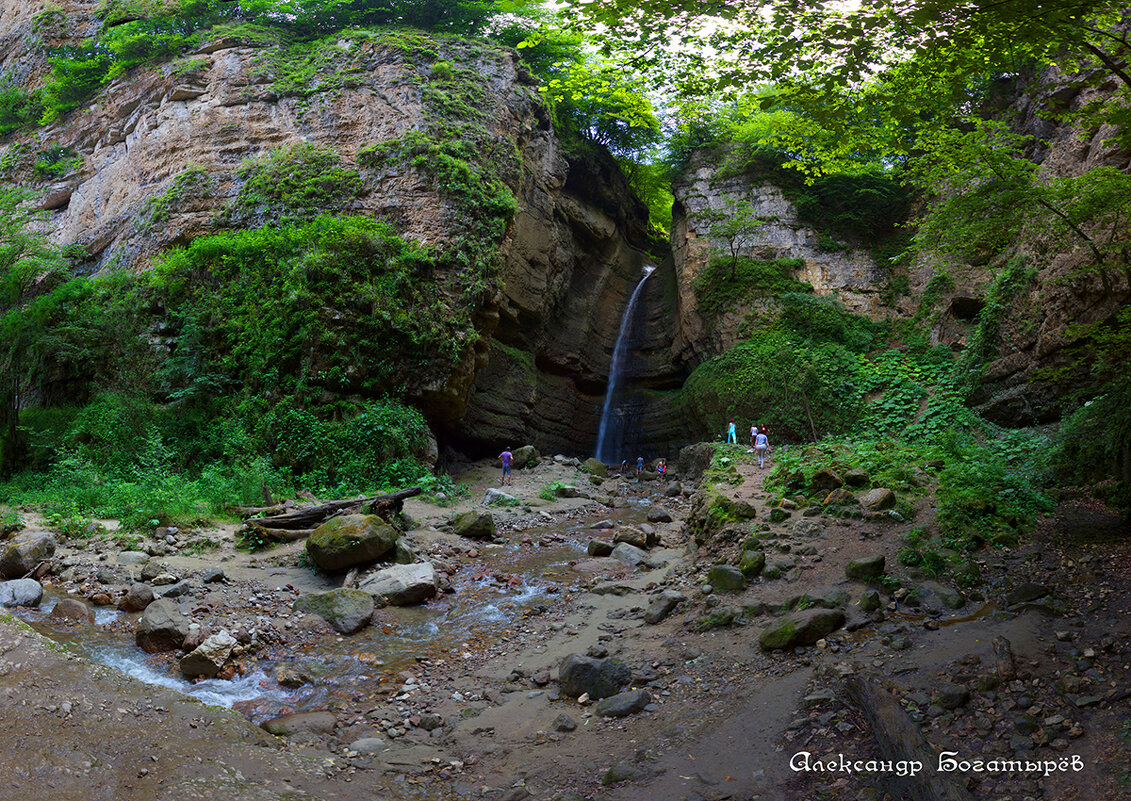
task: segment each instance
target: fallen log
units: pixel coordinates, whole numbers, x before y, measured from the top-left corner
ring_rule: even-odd
[[[844,681],[845,688],[850,699],[867,719],[883,760],[904,764],[917,763],[922,766],[916,775],[900,776],[892,773],[879,778],[893,797],[913,801],[970,801],[970,796],[963,782],[957,775],[939,771],[939,756],[894,697],[883,689],[876,681],[865,676],[849,676]]]
[[[262,532],[262,535],[273,542],[286,543],[295,542],[309,537],[315,529],[311,528],[305,529],[291,529],[267,528],[258,525],[256,520],[251,520],[247,523]]]
[[[370,513],[385,516],[400,511],[406,498],[418,495],[424,492],[420,486],[384,495],[332,501],[314,506],[274,515],[248,519],[246,523],[270,530],[287,530],[312,529],[332,515],[367,506]]]

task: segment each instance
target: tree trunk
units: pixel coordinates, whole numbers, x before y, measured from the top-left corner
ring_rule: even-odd
[[[246,522],[269,531],[313,529],[331,515],[368,506],[370,513],[385,516],[400,511],[406,498],[418,495],[423,491],[421,487],[415,487],[386,495],[332,501],[304,509],[264,517],[248,519]]]

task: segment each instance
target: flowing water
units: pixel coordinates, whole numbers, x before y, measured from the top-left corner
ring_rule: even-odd
[[[624,418],[624,410],[618,402],[618,389],[628,373],[630,353],[636,319],[635,311],[645,283],[656,268],[645,265],[642,277],[631,295],[623,316],[614,348],[608,383],[597,440],[596,458],[606,463],[617,463],[627,427]]]
[[[464,565],[452,579],[456,592],[418,607],[379,609],[370,626],[352,637],[319,638],[316,642],[264,653],[253,670],[228,682],[220,679],[190,682],[181,677],[176,662],[167,655],[149,655],[135,645],[133,633],[139,615],[122,613],[108,607],[96,608],[95,626],[60,621],[48,615],[63,594],[49,586],[38,609],[13,609],[41,633],[67,646],[73,653],[111,667],[147,683],[177,690],[209,704],[233,708],[257,722],[288,712],[323,709],[344,697],[379,697],[403,681],[402,673],[422,660],[458,659],[463,651],[477,652],[505,641],[515,623],[549,605],[553,596],[581,579],[569,562],[585,558],[585,544],[591,535],[586,523],[530,529],[525,532],[535,542],[550,534],[564,539],[542,547],[514,543],[494,549],[480,561]],[[310,675],[314,683],[295,690],[282,687],[273,678],[275,668],[282,663]],[[610,516],[628,521],[644,519],[641,510],[619,509]]]

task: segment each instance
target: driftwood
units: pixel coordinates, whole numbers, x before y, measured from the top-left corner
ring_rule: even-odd
[[[369,513],[385,516],[401,511],[405,499],[422,493],[422,487],[414,487],[399,492],[362,498],[331,501],[314,506],[273,515],[249,519],[246,523],[276,534],[281,537],[284,532],[294,532],[294,539],[299,539],[328,518],[334,515],[368,507]],[[297,535],[299,531],[305,532],[302,536]]]
[[[291,529],[269,528],[258,525],[256,520],[250,520],[246,522],[252,525],[263,533],[263,535],[273,542],[287,543],[302,540],[308,537],[315,529],[311,528],[301,529]]]
[[[879,747],[881,758],[886,761],[918,762],[923,766],[916,775],[900,776],[891,774],[881,777],[887,784],[886,790],[895,797],[912,801],[970,801],[970,794],[957,774],[938,771],[939,756],[893,696],[884,690],[876,681],[865,676],[848,676],[844,682],[848,696],[866,718]]]

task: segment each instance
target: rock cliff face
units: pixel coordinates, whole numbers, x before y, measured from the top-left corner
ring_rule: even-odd
[[[334,149],[344,165],[359,170],[363,189],[342,212],[390,220],[402,235],[427,244],[442,244],[456,237],[462,221],[429,176],[414,164],[366,166],[363,150],[427,126],[430,59],[407,51],[421,41],[361,35],[340,40],[337,79],[296,91],[280,90],[280,68],[254,43],[220,37],[168,65],[128,73],[53,126],[0,144],[8,179],[40,186],[49,218],[46,228],[59,243],[82,246],[88,256],[81,268],[146,270],[155,254],[234,224],[222,214],[242,189],[241,165],[284,146],[306,143]],[[478,74],[483,82],[482,123],[500,156],[495,172],[514,194],[519,208],[499,244],[501,289],[476,317],[480,341],[473,356],[443,382],[409,389],[435,425],[457,444],[473,451],[529,441],[544,449],[588,453],[595,438],[607,371],[623,308],[644,264],[655,263],[656,244],[646,233],[646,209],[634,200],[613,160],[571,161],[562,150],[532,79],[513,52],[447,38],[426,41],[436,57]],[[649,292],[638,387],[660,389],[678,386],[683,376],[669,361],[676,316],[675,276],[670,262],[662,262]],[[34,4],[22,9],[6,8],[0,21],[0,63],[14,63],[26,49]],[[31,168],[44,143],[74,150],[83,164],[60,180],[44,181]],[[674,435],[663,414],[648,410],[649,429],[640,433],[654,440]],[[84,3],[67,4],[76,21],[91,18]],[[206,180],[185,182],[188,174],[207,176]]]
[[[1077,358],[1066,349],[1080,344],[1071,334],[1070,325],[1110,321],[1121,306],[1131,300],[1131,284],[1125,270],[1107,270],[1100,274],[1088,268],[1093,260],[1085,242],[1069,237],[1051,240],[1047,233],[1026,230],[1010,252],[999,254],[986,264],[950,266],[956,286],[940,300],[940,313],[932,331],[933,341],[962,349],[976,323],[988,287],[1010,256],[1023,255],[1037,271],[1032,282],[1010,301],[1002,317],[998,335],[990,344],[995,355],[984,370],[982,384],[971,400],[982,414],[1004,426],[1020,426],[1056,420],[1060,417],[1059,398],[1064,388],[1041,381],[1041,374],[1071,366]],[[1050,121],[1045,111],[1075,109],[1093,103],[1104,103],[1115,84],[1082,90],[1054,74],[1045,74],[1023,85],[1010,104],[1017,132],[1034,137],[1026,154],[1049,177],[1075,177],[1102,165],[1126,172],[1131,168],[1131,153],[1106,143],[1117,131],[1108,125],[1084,132],[1072,125]],[[921,264],[911,274],[911,297],[921,296],[934,270]]]
[[[793,271],[795,279],[809,283],[817,295],[838,297],[848,309],[877,317],[885,317],[892,311],[880,303],[880,293],[889,279],[867,250],[846,245],[834,251],[821,248],[822,237],[818,232],[800,222],[794,205],[773,184],[754,182],[742,176],[721,178],[717,167],[699,155],[693,158],[681,179],[672,186],[676,201],[671,242],[679,290],[679,326],[676,345],[676,358],[696,364],[735,345],[750,308],[744,305],[733,309],[708,322],[699,309],[693,285],[697,276],[706,268],[713,254],[729,254],[727,242],[712,233],[711,213],[723,211],[737,203],[748,203],[763,222],[739,247],[741,256],[759,259],[800,259],[802,264]]]

